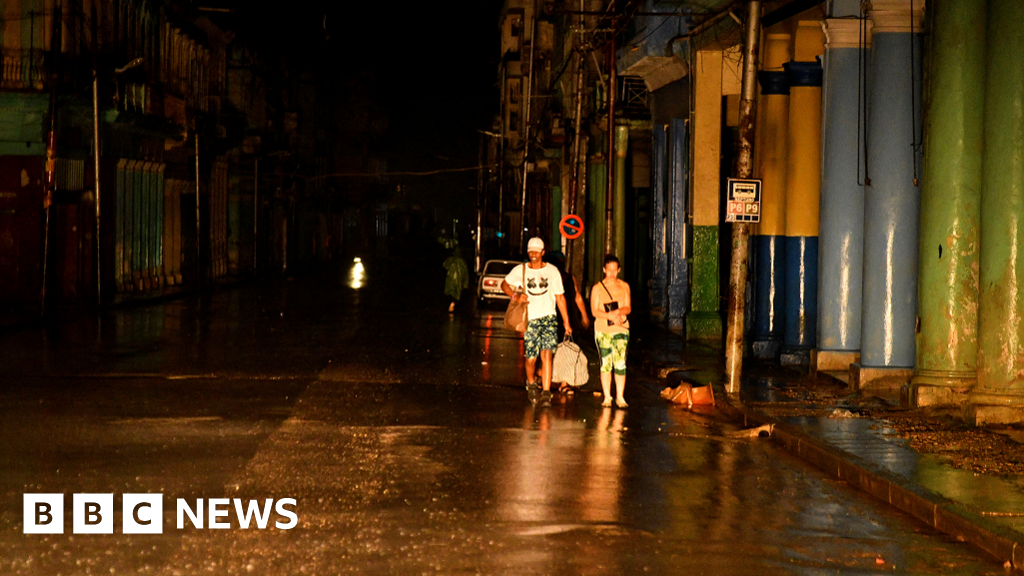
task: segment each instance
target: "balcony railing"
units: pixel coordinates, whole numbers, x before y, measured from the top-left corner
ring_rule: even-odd
[[[40,49],[21,49],[1,48],[0,53],[2,57],[2,76],[0,76],[0,89],[15,90],[42,90],[46,85],[47,77],[44,51]]]

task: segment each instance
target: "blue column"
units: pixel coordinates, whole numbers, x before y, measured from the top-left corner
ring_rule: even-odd
[[[861,366],[867,368],[913,368],[915,361],[915,331],[917,302],[918,241],[920,192],[915,180],[915,163],[920,170],[920,152],[912,147],[912,142],[921,140],[920,92],[922,81],[922,36],[909,30],[910,18],[909,1],[907,10],[872,13],[874,28],[871,52],[868,133],[868,185],[865,192],[864,262]]]
[[[784,250],[786,227],[786,218],[789,105],[790,86],[789,77],[782,67],[791,59],[792,34],[769,33],[765,36],[763,70],[758,73],[761,90],[758,104],[755,149],[756,156],[755,175],[762,180],[761,219],[753,239],[752,273],[754,294],[751,334],[753,355],[758,358],[774,359],[779,356],[784,333],[783,320],[785,309],[785,265]]]
[[[666,241],[668,223],[666,198],[668,190],[666,174],[667,160],[667,125],[659,124],[653,127],[653,141],[651,177],[652,190],[651,215],[651,235],[653,251],[653,265],[650,289],[651,315],[659,319],[667,318],[667,293],[668,245]]]
[[[861,21],[857,19],[827,19],[825,28],[827,39],[824,62],[823,99],[823,153],[819,235],[818,324],[819,348],[816,365],[819,370],[847,370],[850,364],[858,361],[860,356],[864,226],[864,199],[863,174],[859,165],[863,160],[860,140],[858,136],[861,104],[858,97],[861,50]]]
[[[785,306],[783,347],[780,361],[784,364],[809,365],[812,350],[816,344],[818,239],[821,174],[821,155],[822,71],[820,59],[824,51],[824,38],[819,21],[799,21],[794,38],[794,60],[783,65],[790,79],[788,142],[785,257]]]
[[[670,133],[671,142],[669,172],[669,196],[667,214],[667,226],[666,243],[668,247],[668,295],[669,327],[675,329],[681,329],[684,325],[685,317],[689,304],[689,264],[685,254],[686,238],[686,231],[688,167],[688,135],[685,119],[672,119]]]

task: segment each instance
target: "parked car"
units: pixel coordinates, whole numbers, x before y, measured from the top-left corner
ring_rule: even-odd
[[[505,301],[509,300],[508,296],[501,290],[501,284],[505,277],[521,262],[502,260],[488,260],[485,264],[478,283],[477,298],[480,303],[485,303],[490,301],[501,300]]]

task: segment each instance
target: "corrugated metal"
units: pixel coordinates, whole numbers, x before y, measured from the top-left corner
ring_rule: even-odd
[[[77,160],[73,159],[57,158],[55,166],[55,183],[56,189],[62,191],[79,192],[85,190],[85,160]]]

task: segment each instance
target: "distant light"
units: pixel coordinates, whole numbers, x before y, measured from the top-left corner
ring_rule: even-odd
[[[365,278],[366,278],[364,265],[357,259],[350,271],[348,282],[349,287],[355,289],[359,289],[363,287],[365,283]]]
[[[499,232],[496,233],[496,235],[499,239],[500,238],[504,237],[504,233],[499,231]]]
[[[360,257],[355,257],[353,261],[355,263],[361,263],[362,261]]]

